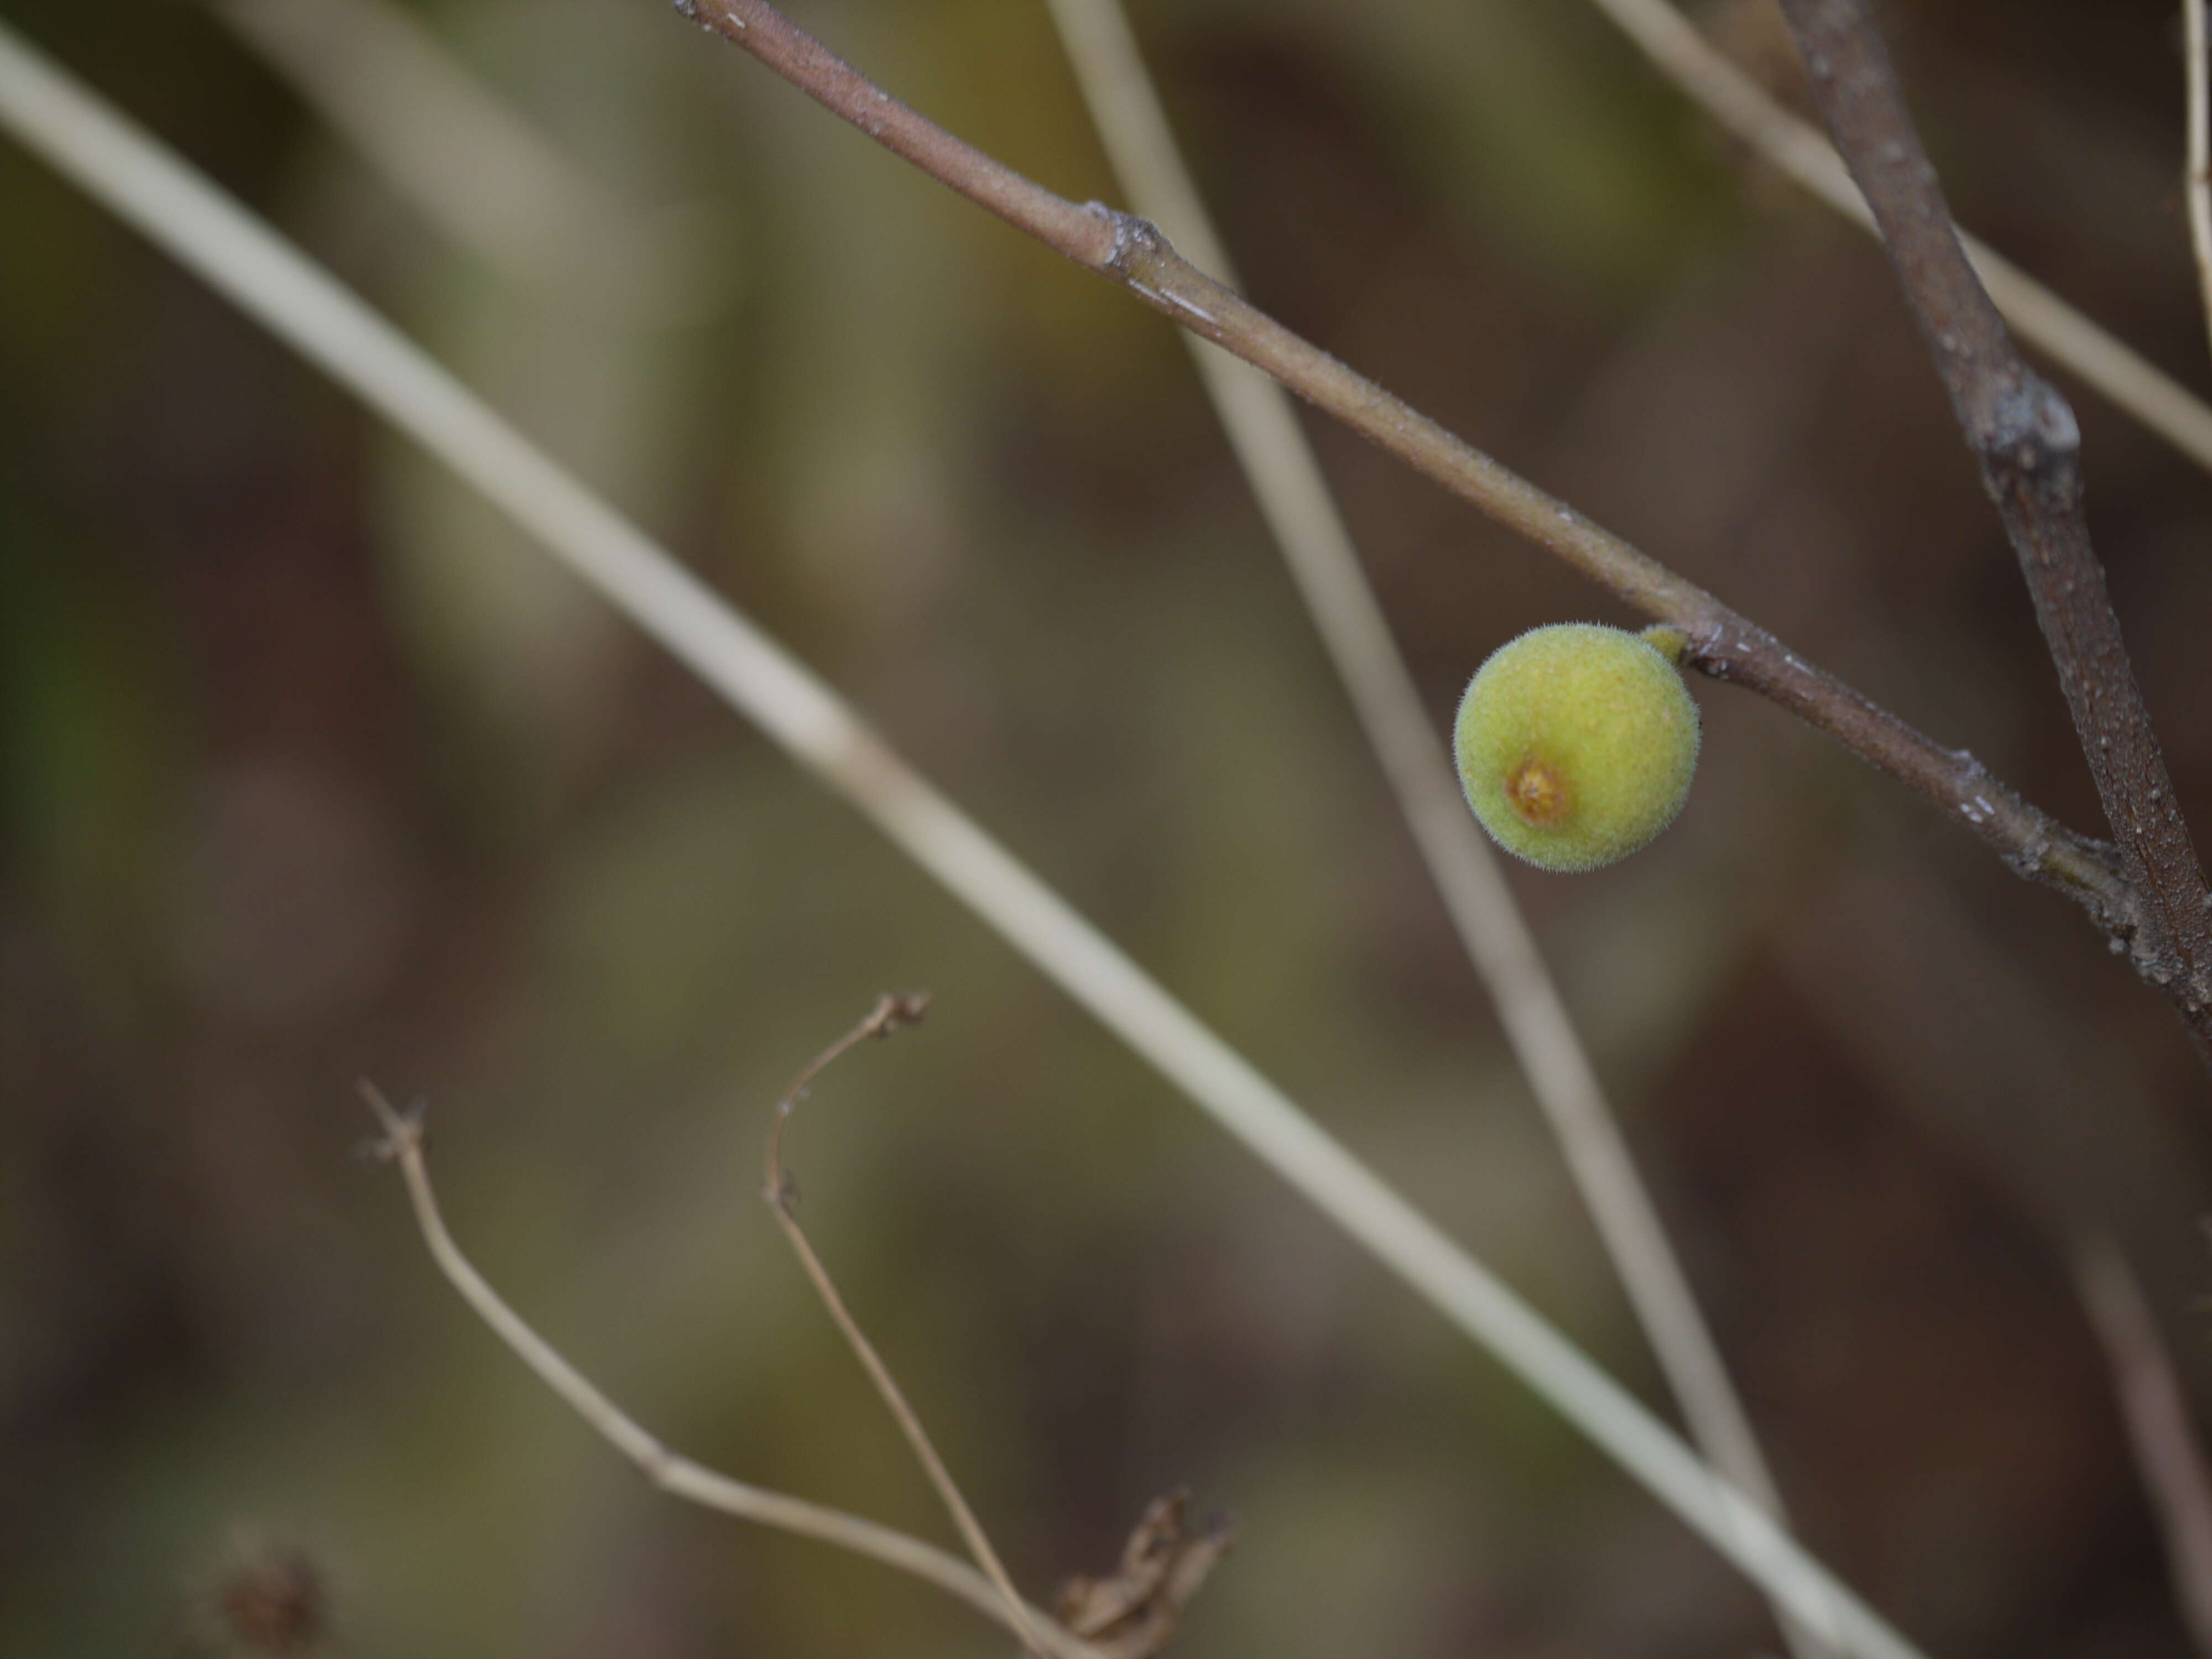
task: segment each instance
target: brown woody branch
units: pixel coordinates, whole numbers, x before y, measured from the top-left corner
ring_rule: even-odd
[[[2115,943],[2141,939],[2160,927],[2118,848],[2067,830],[2001,784],[1969,753],[1947,749],[1785,647],[1777,638],[1675,572],[1589,520],[1270,318],[1181,258],[1149,222],[1093,204],[1076,204],[1003,166],[893,98],[763,0],[675,0],[685,15],[745,49],[810,96],[921,170],[1090,270],[1129,289],[1175,322],[1268,373],[1291,391],[1560,559],[1639,611],[1684,635],[1686,665],[1760,692],[1960,819],[2018,872],[2072,896]],[[2163,959],[2136,951],[2136,966],[2173,994],[2172,975],[2158,980]]]
[[[1862,0],[1782,0],[1823,117],[1876,219],[1896,272],[2016,555],[2108,821],[2118,836],[2123,878],[2142,902],[2128,946],[2140,972],[2173,1000],[2209,1062],[2212,1060],[2212,902],[2131,666],[2086,521],[2078,422],[2063,398],[2028,367],[1959,244],[1942,190],[1910,115],[1883,43]]]

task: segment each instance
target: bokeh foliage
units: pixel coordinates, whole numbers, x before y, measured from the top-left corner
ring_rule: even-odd
[[[866,1564],[687,1511],[652,1493],[500,1352],[434,1278],[389,1176],[364,1170],[353,1078],[428,1095],[454,1227],[489,1273],[645,1423],[701,1460],[924,1530],[939,1525],[927,1489],[811,1301],[755,1195],[767,1106],[805,1059],[888,988],[928,986],[930,1024],[828,1080],[794,1135],[810,1230],[1021,1577],[1036,1589],[1109,1561],[1138,1510],[1182,1482],[1235,1509],[1245,1538],[1182,1637],[1188,1651],[1741,1651],[1767,1638],[1756,1600],[1623,1480],[1444,1332],[842,808],[658,658],[424,459],[12,148],[0,148],[0,1650],[56,1656],[188,1649],[246,1559],[297,1550],[315,1565],[347,1653],[970,1653],[994,1639],[969,1613]],[[849,693],[916,761],[1410,1194],[1653,1393],[1650,1367],[1176,345],[1163,324],[927,184],[649,0],[462,0],[419,9],[446,49],[544,133],[614,206],[586,240],[526,274],[492,268],[439,233],[205,13],[17,0],[9,17],[317,252]],[[2055,902],[1771,708],[1701,688],[1710,721],[1696,793],[1673,830],[1620,868],[1571,880],[1516,872],[1812,1540],[1935,1652],[2179,1652],[2158,1559],[2060,1246],[2084,1222],[2118,1230],[2205,1392],[2202,1075],[2158,1005]],[[2094,803],[1998,536],[1870,246],[1785,195],[1661,89],[1586,8],[1533,0],[1156,0],[1136,20],[1255,297],[2087,829]],[[1965,218],[2194,385],[2208,380],[2178,200],[2179,75],[2166,5],[1967,1],[1891,9],[1907,75]],[[1352,440],[1316,435],[1439,722],[1492,647],[1537,623],[1624,620],[1595,594]],[[910,101],[1071,196],[1114,194],[1041,9],[1022,0],[843,0],[797,9]],[[2196,822],[2212,824],[2207,480],[2085,398],[2100,544]],[[1753,5],[1702,15],[1753,61],[1786,67]]]

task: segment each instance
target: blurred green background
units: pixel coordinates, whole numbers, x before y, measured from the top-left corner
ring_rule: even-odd
[[[434,1275],[394,1178],[349,1156],[370,1127],[353,1083],[431,1101],[448,1215],[487,1274],[587,1372],[673,1447],[748,1479],[947,1535],[918,1474],[757,1197],[771,1103],[879,991],[927,988],[928,1023],[848,1061],[817,1090],[789,1150],[817,1243],[1021,1579],[1102,1571],[1154,1494],[1182,1483],[1240,1516],[1239,1547],[1195,1606],[1175,1651],[1276,1656],[1748,1653],[1776,1640],[1758,1598],[1644,1495],[1328,1228],[824,792],[441,472],[12,143],[0,143],[0,1651],[24,1656],[251,1652],[220,1615],[241,1571],[295,1561],[322,1587],[315,1652],[635,1656],[1002,1653],[1009,1644],[963,1607],[862,1562],[657,1496],[526,1374]],[[1162,321],[889,158],[655,0],[462,0],[408,8],[446,73],[459,70],[514,121],[513,152],[478,153],[441,124],[439,86],[332,40],[305,1],[7,0],[7,18],[324,258],[469,382],[817,667],[888,737],[1339,1134],[1657,1402],[1654,1369],[1246,495],[1184,355]],[[2201,1408],[2211,1096],[2177,1025],[2061,902],[1771,707],[1697,686],[1706,757],[1690,807],[1650,851],[1580,878],[1513,872],[1759,1421],[1807,1540],[1937,1655],[2160,1655],[2186,1650],[2108,1379],[2070,1285],[2069,1243],[2114,1232],[2148,1288]],[[1669,94],[1588,6],[1570,0],[1151,0],[1134,8],[1172,112],[1255,299],[2086,830],[2094,798],[2008,555],[1875,250],[1790,194]],[[2192,386],[2212,382],[2180,204],[2180,59],[2166,0],[1925,0],[1883,13],[1961,217]],[[1386,457],[1313,428],[1377,585],[1440,722],[1474,666],[1529,625],[1632,619]],[[1115,193],[1041,6],[1031,0],[810,0],[793,8],[836,47],[928,113],[1069,196]],[[2078,387],[2094,517],[2139,672],[2197,826],[2212,825],[2212,482]],[[1786,96],[1792,62],[1764,3],[1698,15]],[[351,127],[246,34],[289,29],[350,101]]]

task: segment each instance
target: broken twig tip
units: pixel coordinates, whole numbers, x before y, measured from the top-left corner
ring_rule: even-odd
[[[423,1125],[428,1105],[427,1099],[419,1097],[403,1110],[395,1108],[374,1082],[365,1078],[357,1080],[357,1091],[377,1119],[382,1133],[359,1144],[355,1155],[365,1162],[381,1164],[395,1163],[407,1150],[421,1150],[428,1141]]]
[[[906,1027],[921,1023],[932,1000],[931,993],[884,994],[866,1021],[866,1034],[872,1038],[883,1039]]]

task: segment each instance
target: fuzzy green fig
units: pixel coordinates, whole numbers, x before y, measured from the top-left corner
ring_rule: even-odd
[[[1583,872],[1614,862],[1646,845],[1673,821],[1687,797],[1701,740],[1698,711],[1671,657],[1648,638],[1601,625],[1574,623],[1540,627],[1509,642],[1488,658],[1469,684],[1455,723],[1455,751],[1462,787],[1476,816],[1500,846],[1530,863],[1553,872]]]

